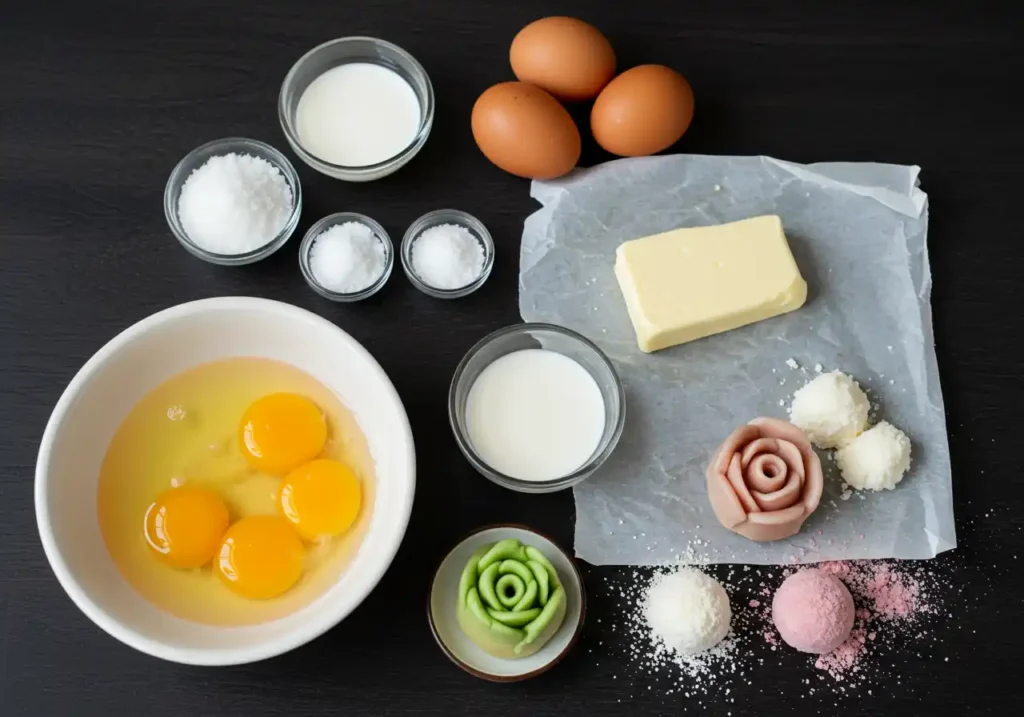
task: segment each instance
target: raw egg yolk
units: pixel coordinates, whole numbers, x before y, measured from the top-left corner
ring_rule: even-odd
[[[195,486],[183,486],[170,489],[162,493],[145,513],[144,532],[148,545],[161,556],[164,561],[176,568],[198,568],[208,563],[214,556],[229,525],[229,515],[223,499],[215,492],[209,489]]]
[[[239,442],[242,453],[254,469],[275,475],[283,475],[318,456],[323,449],[327,438],[327,427],[325,417],[315,404],[302,396],[286,393],[277,393],[264,396],[252,403],[244,412],[239,431]]]
[[[361,504],[361,489],[358,477],[348,466],[334,460],[321,459],[310,462],[292,471],[283,481],[279,496],[279,503],[282,515],[290,521],[303,539],[313,541],[323,536],[337,536],[348,530],[358,517]]]
[[[244,597],[252,599],[269,599],[285,593],[299,580],[303,570],[304,550],[301,540],[291,525],[282,518],[272,515],[259,515],[243,518],[229,528],[220,547],[216,565],[217,572],[230,589]]]

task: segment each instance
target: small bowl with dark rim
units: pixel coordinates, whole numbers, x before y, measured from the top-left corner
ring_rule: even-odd
[[[451,661],[469,674],[487,681],[505,683],[522,681],[546,672],[565,658],[578,641],[584,624],[586,612],[586,592],[582,576],[573,558],[552,539],[526,526],[508,523],[482,527],[468,535],[452,548],[441,562],[432,581],[427,603],[427,615],[431,631],[440,648]],[[512,537],[541,551],[555,568],[566,594],[567,602],[566,614],[560,627],[546,644],[532,656],[516,659],[505,659],[493,656],[476,645],[460,628],[456,615],[458,590],[462,572],[473,553],[482,546]]]

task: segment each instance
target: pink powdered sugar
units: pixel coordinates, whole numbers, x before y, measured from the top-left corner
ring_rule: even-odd
[[[935,610],[920,580],[913,574],[922,568],[906,567],[887,561],[836,561],[818,564],[818,569],[840,578],[850,590],[858,607],[853,628],[848,639],[831,652],[819,656],[815,661],[815,667],[827,673],[836,681],[850,680],[860,672],[862,662],[869,650],[869,644],[879,638],[884,641],[886,636],[871,628],[874,623],[889,623],[909,622]],[[774,630],[769,629],[764,632],[765,639],[775,650],[779,640]],[[766,610],[761,616],[768,618]]]
[[[848,672],[855,672],[859,669],[858,665],[866,651],[865,640],[865,632],[863,627],[856,627],[844,643],[831,652],[818,657],[815,662],[815,667],[828,673],[837,681],[842,681]]]
[[[907,571],[898,569],[894,564],[886,561],[873,562],[867,561],[840,561],[824,563],[818,566],[822,571],[832,573],[844,581],[854,594],[869,606],[877,618],[884,620],[907,619],[920,612],[929,612],[930,608],[922,592],[920,582]]]

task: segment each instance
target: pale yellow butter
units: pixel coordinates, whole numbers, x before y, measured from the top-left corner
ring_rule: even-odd
[[[617,248],[615,271],[641,350],[650,352],[729,330],[795,310],[805,303],[807,286],[794,259],[778,216],[767,215],[722,225],[682,229],[625,242]]]

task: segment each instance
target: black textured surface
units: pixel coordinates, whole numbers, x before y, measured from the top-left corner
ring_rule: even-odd
[[[909,647],[871,688],[835,701],[833,687],[809,696],[804,678],[818,679],[800,655],[764,652],[765,662],[702,701],[717,714],[925,714],[946,707],[973,714],[998,714],[1021,659],[1020,580],[1013,571],[1022,543],[1024,489],[1014,455],[1021,421],[1020,208],[1024,113],[1014,91],[1024,71],[1022,14],[1017,3],[953,3],[694,0],[687,2],[494,2],[182,0],[160,4],[98,1],[87,3],[8,2],[0,14],[0,571],[0,712],[4,717],[350,715],[562,715],[673,714],[702,711],[696,700],[662,695],[659,680],[634,676],[618,653],[620,636],[605,627],[615,609],[602,580],[627,571],[587,569],[592,619],[576,652],[555,670],[529,683],[507,687],[478,682],[447,662],[429,635],[423,608],[430,571],[456,538],[477,524],[522,521],[571,544],[572,495],[524,496],[504,491],[477,476],[459,454],[444,417],[448,382],[459,357],[486,332],[515,321],[518,242],[523,218],[534,209],[526,184],[491,167],[472,144],[468,111],[488,84],[509,78],[507,47],[519,26],[556,12],[580,15],[607,31],[624,66],[663,62],[688,75],[697,96],[697,117],[678,151],[770,155],[792,160],[874,160],[919,164],[930,200],[936,336],[949,419],[962,549],[941,563],[951,585],[971,581],[935,625],[940,643],[926,650]],[[418,448],[419,488],[407,540],[381,585],[350,619],[310,645],[268,662],[228,670],[171,665],[131,651],[94,627],[65,596],[45,562],[32,515],[32,473],[38,441],[51,408],[79,365],[115,333],[155,311],[184,301],[228,294],[265,296],[306,307],[334,321],[366,345],[393,378],[410,414]],[[351,308],[324,302],[306,288],[295,261],[296,239],[267,262],[240,269],[216,268],[192,258],[169,235],[161,210],[162,187],[174,163],[191,148],[214,137],[242,134],[286,148],[274,111],[279,84],[291,63],[314,43],[349,34],[377,34],[406,48],[426,66],[437,92],[436,126],[424,150],[409,166],[387,180],[356,186],[324,178],[295,161],[304,183],[305,208],[299,234],[324,214],[348,208],[374,216],[395,236],[425,210],[455,205],[487,223],[497,243],[496,269],[484,290],[459,302],[437,302],[418,293],[398,271],[378,297]],[[607,159],[585,140],[584,164]]]

